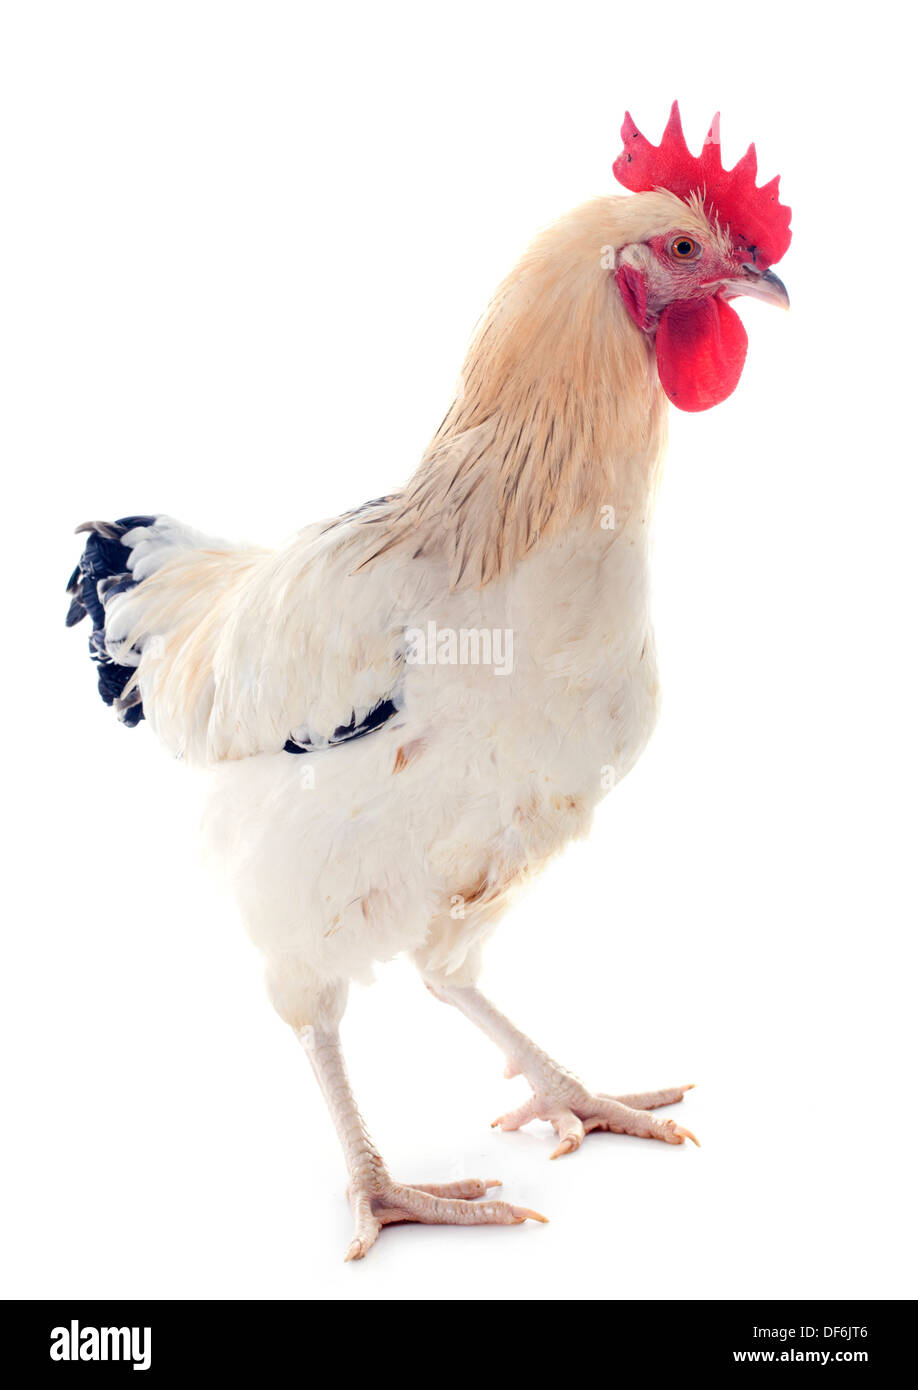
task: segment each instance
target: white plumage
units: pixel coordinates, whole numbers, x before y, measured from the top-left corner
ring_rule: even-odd
[[[255,692],[272,676],[271,658],[256,666],[273,634],[255,626],[266,647],[250,640],[251,667],[229,652],[229,634],[247,634],[244,618],[264,600],[238,592],[239,559],[227,554],[227,585],[217,602],[234,613],[213,662],[231,689],[214,698],[208,729],[188,730],[166,694],[168,659],[161,645],[146,638],[139,668],[147,718],[172,749],[198,761],[217,760],[207,819],[208,844],[229,873],[252,937],[266,957],[273,999],[294,1026],[317,1021],[313,992],[368,972],[373,963],[412,949],[427,968],[469,979],[477,966],[478,947],[511,889],[572,838],[585,832],[597,801],[632,765],[652,730],[657,708],[656,666],[648,616],[648,526],[640,515],[615,532],[581,522],[485,588],[448,593],[442,564],[413,564],[395,551],[348,578],[357,521],[346,524],[335,555],[326,536],[295,541],[298,611],[314,614],[300,649],[317,654],[302,695],[282,715],[281,682],[270,685],[278,706],[267,711]],[[513,632],[513,669],[499,676],[492,665],[408,663],[404,633],[433,622],[439,631]],[[309,709],[305,727],[313,738],[327,738],[356,711],[358,720],[393,690],[400,710],[374,733],[296,757],[282,751],[245,756],[254,738],[281,744]],[[200,548],[174,555],[185,536],[167,520],[146,531],[127,533],[147,576],[158,561],[173,583],[203,564]],[[111,628],[117,635],[149,601],[143,586],[109,604]],[[258,590],[278,574],[273,557],[251,563],[246,557],[246,584]],[[253,711],[250,727],[222,712],[232,706]],[[290,663],[282,627],[275,638],[280,661]],[[189,659],[180,645],[175,662]]]

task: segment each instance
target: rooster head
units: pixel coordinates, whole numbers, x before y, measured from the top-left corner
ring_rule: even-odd
[[[778,201],[778,178],[756,188],[756,157],[753,145],[731,171],[721,164],[719,117],[714,118],[699,157],[690,154],[683,135],[678,104],[674,103],[660,146],[650,145],[627,112],[622,129],[624,147],[614,166],[615,177],[628,189],[645,197],[648,215],[645,227],[635,218],[635,238],[618,248],[613,272],[626,309],[637,327],[654,340],[660,383],[671,403],[686,411],[702,411],[722,402],[736,388],[745,362],[747,338],[742,322],[728,301],[742,294],[785,307],[790,304],[785,286],[770,268],[790,247],[790,210]]]

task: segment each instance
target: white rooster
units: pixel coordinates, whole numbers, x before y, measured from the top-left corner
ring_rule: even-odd
[[[688,153],[675,104],[662,143],[652,147],[626,115],[616,175],[633,194],[589,201],[542,234],[500,288],[470,348],[455,399],[414,477],[402,490],[304,530],[278,553],[224,543],[158,515],[94,524],[72,583],[71,624],[90,612],[101,693],[129,726],[144,717],[174,755],[213,770],[206,836],[226,867],[250,933],[264,956],[269,997],[309,1055],[344,1148],[355,1227],[347,1258],[362,1258],[387,1222],[514,1224],[539,1214],[489,1197],[484,1181],[408,1186],[393,1179],[363,1124],[347,1080],[337,1033],[351,979],[368,977],[374,963],[408,951],[432,991],[484,1030],[531,1085],[532,1099],[499,1122],[509,1130],[537,1117],[551,1121],[565,1155],[597,1128],[680,1144],[691,1132],[653,1111],[681,1099],[688,1087],[615,1097],[590,1091],[516,1029],[476,990],[482,947],[516,888],[589,825],[596,802],[633,767],[658,717],[658,684],[648,598],[652,518],[666,436],[667,401],[698,411],[725,399],[740,378],[747,339],[729,299],[747,293],[787,306],[785,288],[769,268],[790,245],[789,212],[777,200],[777,181],[757,189],[753,149],[731,172],[722,170],[716,118],[698,159]]]

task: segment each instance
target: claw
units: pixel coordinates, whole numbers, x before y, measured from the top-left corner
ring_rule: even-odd
[[[492,1128],[499,1127],[503,1130],[513,1130],[518,1129],[531,1120],[537,1117],[537,1107],[534,1097],[515,1110],[508,1112],[494,1120],[491,1125]]]
[[[517,1219],[517,1224],[529,1219],[542,1223],[548,1224],[549,1218],[531,1209],[512,1206],[511,1209],[515,1218]]]
[[[567,1109],[558,1111],[551,1116],[551,1121],[558,1135],[560,1143],[550,1158],[561,1157],[579,1148],[585,1137],[586,1131],[583,1122],[573,1111]]]
[[[556,1159],[572,1152],[581,1147],[573,1138],[569,1137],[562,1141],[550,1156],[552,1160]]]

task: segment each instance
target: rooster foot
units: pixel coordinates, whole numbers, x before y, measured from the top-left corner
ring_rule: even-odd
[[[345,1257],[346,1261],[363,1258],[375,1242],[383,1226],[401,1222],[453,1225],[515,1225],[530,1219],[544,1223],[548,1219],[535,1211],[500,1200],[475,1201],[500,1184],[498,1180],[470,1180],[439,1184],[399,1184],[384,1174],[377,1174],[368,1180],[352,1184],[349,1193],[355,1221],[354,1237]]]
[[[592,1093],[571,1075],[564,1073],[548,1080],[523,1105],[494,1121],[492,1127],[500,1127],[501,1131],[515,1130],[535,1119],[550,1121],[561,1141],[550,1157],[557,1158],[577,1150],[589,1132],[596,1129],[661,1140],[671,1144],[682,1144],[687,1138],[700,1147],[694,1134],[670,1118],[661,1118],[651,1113],[655,1109],[681,1101],[690,1085],[643,1093],[614,1096],[603,1093]]]

